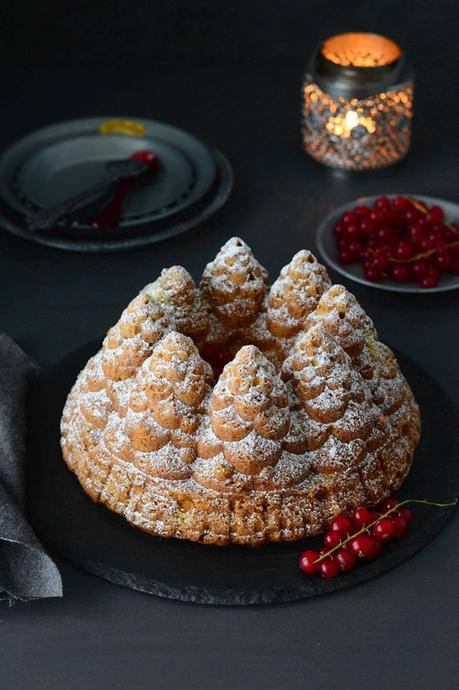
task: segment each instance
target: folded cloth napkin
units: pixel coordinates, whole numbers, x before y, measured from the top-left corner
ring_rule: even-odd
[[[28,390],[38,372],[38,368],[10,338],[4,334],[0,334],[0,598],[6,598],[12,601],[62,596],[62,584],[59,571],[36,537],[26,518],[25,511],[25,491],[24,476],[25,472],[26,422],[26,403]]]

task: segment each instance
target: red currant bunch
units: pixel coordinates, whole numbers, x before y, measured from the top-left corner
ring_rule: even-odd
[[[334,228],[340,264],[345,265],[355,262],[361,262],[364,276],[372,283],[388,278],[397,282],[416,281],[423,288],[436,288],[442,272],[459,273],[459,226],[447,222],[442,208],[438,206],[429,206],[419,199],[400,196],[390,199],[381,195],[372,206],[359,205],[343,214]]]
[[[319,574],[324,578],[329,579],[336,577],[340,571],[345,572],[352,571],[360,560],[374,559],[380,555],[383,545],[388,541],[402,538],[406,533],[411,520],[411,512],[408,508],[400,507],[395,499],[390,498],[382,502],[375,511],[362,507],[357,508],[351,516],[339,515],[333,520],[324,536],[324,546],[319,550],[307,550],[300,555],[299,566],[302,571],[310,575]]]

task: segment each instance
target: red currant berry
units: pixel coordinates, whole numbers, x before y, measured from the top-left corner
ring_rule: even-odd
[[[205,344],[202,348],[200,352],[201,357],[206,361],[211,364],[215,362],[217,354],[217,352],[216,348],[211,345],[207,344]]]
[[[383,518],[377,522],[372,531],[373,535],[378,541],[383,542],[391,539],[394,535],[392,520],[388,516],[387,518]]]
[[[356,240],[360,238],[360,228],[358,224],[352,223],[347,226],[346,237],[351,240]]]
[[[374,257],[373,262],[373,268],[380,273],[382,273],[386,272],[388,266],[388,262],[385,256],[379,254]]]
[[[411,522],[412,518],[412,513],[410,509],[403,507],[398,510],[397,515],[401,517],[406,521],[407,525]]]
[[[372,553],[367,557],[370,559],[374,559],[378,557],[381,553],[382,549],[382,543],[375,539],[373,541],[373,549]]]
[[[459,240],[459,230],[454,230],[447,228],[444,234],[444,237],[447,242],[453,242]]]
[[[350,544],[351,542],[349,541],[345,543],[344,543],[342,547],[343,550],[346,550],[352,552],[352,550]]]
[[[413,275],[416,279],[420,279],[428,273],[428,266],[427,262],[423,260],[420,260],[413,263],[411,268]]]
[[[407,531],[407,522],[403,517],[399,516],[395,516],[394,518],[391,518],[393,534],[393,539],[400,539],[404,537]]]
[[[382,501],[378,507],[380,513],[385,513],[390,510],[397,507],[398,506],[398,502],[396,499],[392,498],[387,498]]]
[[[444,271],[448,270],[451,264],[451,257],[447,250],[445,251],[439,252],[436,257],[436,265],[439,269]]]
[[[353,212],[349,211],[343,214],[341,218],[341,223],[347,226],[348,225],[356,222],[356,217]]]
[[[307,550],[302,553],[299,560],[299,566],[302,571],[308,574],[316,574],[320,571],[320,567],[321,563],[314,562],[319,558],[319,552],[312,550]]]
[[[420,211],[419,211],[413,207],[409,206],[405,212],[405,220],[407,224],[409,224],[418,221],[422,215]]]
[[[371,260],[373,256],[373,252],[367,247],[363,246],[360,253],[360,259],[364,262],[371,263]]]
[[[342,237],[346,235],[346,229],[344,225],[338,223],[334,228],[333,231],[336,237]]]
[[[356,565],[356,558],[354,554],[350,551],[342,549],[337,552],[335,559],[336,563],[342,571],[350,571],[354,569]]]
[[[450,269],[450,272],[457,275],[458,273],[459,275],[459,258],[457,258],[452,261],[449,271]]]
[[[409,226],[409,238],[413,244],[418,245],[422,240],[424,236],[424,231],[422,225],[418,222],[419,223],[414,223]]]
[[[447,242],[443,239],[437,239],[435,242],[435,247],[438,253],[447,253],[448,251],[448,246]]]
[[[362,246],[358,241],[354,240],[355,241],[350,242],[348,247],[350,252],[355,256],[353,257],[359,258],[361,254]]]
[[[405,282],[409,277],[409,271],[406,265],[402,264],[394,264],[391,269],[391,274],[393,278],[396,282]]]
[[[433,288],[437,287],[439,278],[438,272],[436,272],[431,269],[422,279],[421,277],[420,283],[421,287],[426,289]]]
[[[372,221],[368,218],[366,218],[360,222],[360,232],[363,237],[368,237],[372,232],[374,227]]]
[[[375,513],[363,507],[360,507],[355,510],[353,514],[353,518],[354,522],[357,527],[362,527],[368,524],[373,521],[377,517]]]
[[[347,535],[352,533],[354,528],[353,521],[349,517],[340,515],[335,518],[332,522],[330,526],[330,531],[335,531],[343,535]]]
[[[223,367],[231,361],[232,361],[233,357],[233,356],[230,350],[225,348],[224,348],[217,350],[217,354],[216,363],[223,368]]]
[[[445,234],[446,228],[443,224],[435,224],[432,228],[432,232],[436,235],[437,239],[443,239],[445,238]]]
[[[376,552],[378,547],[374,545],[379,543],[372,536],[365,534],[361,534],[350,541],[351,549],[354,554],[355,555],[360,558],[371,558]]]
[[[434,242],[428,237],[423,237],[418,244],[419,247],[422,252],[427,252],[433,249],[434,247]]]
[[[366,206],[360,205],[362,206],[357,206],[354,210],[355,215],[359,217],[360,218],[366,217],[369,213],[370,212],[368,207]]]
[[[378,210],[374,210],[370,212],[369,217],[375,226],[380,224],[382,223],[384,219],[384,215]]]
[[[341,541],[341,536],[339,532],[337,531],[331,531],[327,533],[326,534],[324,538],[324,542],[328,549],[331,549],[337,546]]]
[[[384,226],[379,227],[376,234],[377,238],[382,242],[389,242],[394,237],[394,233],[392,229],[392,228],[387,225],[382,225]]]
[[[223,362],[228,363],[232,358],[232,354],[230,350],[225,348],[218,348],[217,351],[217,357],[219,362]]]
[[[374,203],[375,208],[382,210],[390,209],[390,202],[388,198],[383,196],[380,197],[376,199],[375,204]]]
[[[413,248],[410,242],[405,240],[401,240],[398,244],[395,251],[395,258],[402,260],[406,260],[410,259],[413,255]]]
[[[443,210],[438,206],[433,206],[428,212],[426,217],[426,221],[430,224],[438,224],[443,222],[444,218],[444,214]]]
[[[443,238],[438,235],[434,230],[430,230],[427,236],[428,238],[432,243],[433,247],[438,248],[438,244],[441,247],[446,247],[446,243],[444,242]]]
[[[392,210],[388,209],[381,211],[383,215],[384,219],[384,223],[390,226],[394,226],[396,219],[396,215]]]
[[[330,559],[325,559],[327,560],[322,561],[320,565],[320,572],[322,577],[326,579],[331,579],[337,576],[339,572],[339,567],[334,561]]]
[[[348,249],[342,249],[339,254],[339,260],[342,265],[347,265],[353,262],[354,260],[354,256],[350,250]]]
[[[394,209],[398,211],[405,210],[411,205],[409,200],[407,198],[399,196],[394,199],[392,203]]]
[[[378,282],[381,278],[381,272],[374,267],[374,266],[370,264],[371,265],[366,265],[364,268],[364,275],[367,280],[371,282]]]

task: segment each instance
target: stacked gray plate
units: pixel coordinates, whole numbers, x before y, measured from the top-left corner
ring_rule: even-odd
[[[36,131],[13,144],[0,158],[0,222],[3,228],[26,239],[63,249],[81,251],[115,251],[152,243],[185,232],[208,218],[225,203],[232,189],[233,178],[230,165],[223,156],[183,130],[155,121],[130,117],[104,117],[64,122]],[[88,222],[68,224],[59,223],[49,232],[30,231],[25,218],[33,211],[53,205],[96,184],[102,178],[106,162],[129,158],[135,151],[153,151],[158,159],[158,169],[144,184],[132,189],[126,197],[120,222],[117,228],[96,229]]]

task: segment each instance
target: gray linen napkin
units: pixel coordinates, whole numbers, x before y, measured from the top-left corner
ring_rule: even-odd
[[[26,402],[28,389],[38,372],[38,368],[10,338],[4,334],[0,334],[0,598],[6,598],[10,601],[62,596],[62,584],[60,575],[56,566],[38,541],[25,516],[25,487],[24,483],[26,431]]]

